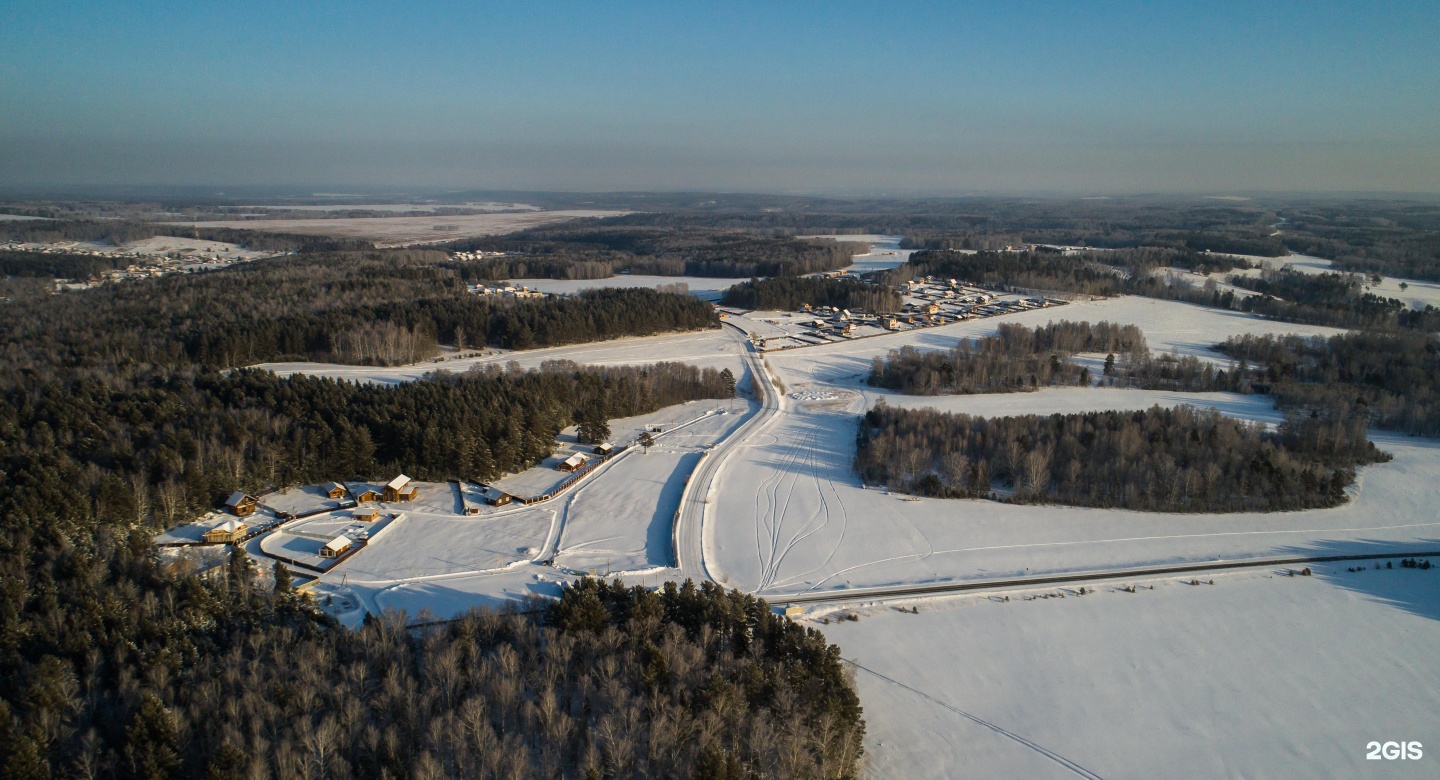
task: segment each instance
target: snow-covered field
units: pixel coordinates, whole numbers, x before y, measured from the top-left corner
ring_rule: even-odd
[[[705,553],[703,569],[687,559],[685,571],[706,571],[727,586],[768,595],[840,593],[850,589],[1276,556],[1344,554],[1440,547],[1440,441],[1376,432],[1371,436],[1395,460],[1362,469],[1348,504],[1332,509],[1279,513],[1186,515],[932,499],[912,501],[861,485],[851,471],[857,416],[882,398],[892,406],[931,407],[986,416],[1060,413],[1192,404],[1271,424],[1280,418],[1268,397],[1079,387],[1000,395],[914,397],[866,387],[870,361],[903,344],[941,350],[1010,322],[1032,326],[1058,319],[1138,325],[1154,350],[1225,362],[1211,347],[1233,334],[1340,333],[1174,302],[1124,297],[766,354],[763,361],[784,389],[778,412],[749,400],[695,402],[612,423],[612,440],[627,442],[646,425],[661,423],[668,429],[649,454],[626,451],[554,502],[460,517],[437,486],[406,510],[406,519],[321,581],[321,592],[342,597],[341,620],[355,624],[366,610],[395,609],[444,617],[474,606],[502,606],[532,595],[554,595],[574,571],[625,572],[626,580],[654,585],[675,575],[671,533],[677,506],[703,505],[704,528],[680,536]],[[1279,577],[1264,569],[1214,575],[1214,586],[1156,580],[1134,594],[1101,584],[1091,596],[1027,600],[1022,592],[920,600],[918,616],[875,604],[860,607],[861,620],[821,626],[856,661],[873,777],[1199,777],[1354,776],[1383,770],[1387,776],[1434,776],[1427,762],[1365,762],[1366,741],[1434,741],[1440,672],[1431,649],[1440,637],[1440,573],[1405,570],[1353,572],[1316,566],[1317,577]],[[716,331],[622,340],[391,368],[285,364],[267,368],[381,382],[410,381],[431,370],[516,362],[528,368],[556,358],[597,365],[644,364],[666,359],[732,369],[747,387],[752,365],[736,326]],[[705,490],[684,489],[697,464]]]
[[[798,238],[832,239],[837,241],[867,243],[872,247],[867,254],[855,256],[851,265],[844,270],[850,273],[859,274],[892,268],[907,262],[910,256],[916,250],[900,249],[899,245],[903,237],[891,235],[861,234],[857,235],[822,235],[802,236]]]
[[[883,606],[859,610],[861,620],[818,625],[853,663],[867,723],[866,747],[870,776],[885,778],[1009,777],[1014,778],[1276,778],[1435,777],[1440,745],[1440,668],[1433,649],[1440,640],[1440,570],[1400,569],[1348,573],[1345,566],[1316,566],[1314,577],[1288,577],[1269,571],[1215,575],[1213,585],[1190,586],[1177,579],[1147,581],[1155,588],[1129,593],[1092,582],[1093,594],[1077,597],[1075,589],[1037,591],[1068,596],[1025,601],[1026,592],[991,594],[918,602],[918,616]],[[1417,761],[1367,761],[1368,741],[1422,741],[1426,755]]]
[[[610,572],[637,571],[674,566],[671,537],[672,525],[684,485],[704,451],[739,426],[753,406],[742,398],[722,401],[698,401],[670,407],[649,415],[612,421],[613,440],[630,441],[646,426],[662,425],[664,429],[648,452],[634,447],[615,458],[563,500],[563,524],[555,558],[557,566],[582,571]]]
[[[742,340],[732,328],[708,330],[648,337],[625,338],[593,343],[513,352],[493,349],[488,356],[389,367],[357,366],[308,362],[266,363],[256,366],[284,376],[299,373],[358,381],[392,384],[420,379],[426,374],[438,370],[462,372],[473,366],[491,364],[503,367],[513,361],[525,368],[536,368],[549,360],[567,360],[586,365],[641,365],[662,362],[682,362],[700,367],[729,368],[740,376]]]
[[[306,211],[315,212],[360,211],[405,213],[420,212],[431,212],[437,209],[465,209],[489,211],[539,211],[539,207],[521,203],[487,202],[412,204],[370,204],[366,203],[330,205],[261,205],[239,206],[234,208],[265,211]]]
[[[787,384],[815,381],[853,386],[868,374],[872,358],[885,356],[890,350],[909,345],[922,349],[949,349],[961,338],[974,338],[993,334],[1002,322],[1033,327],[1060,320],[1134,324],[1142,329],[1152,352],[1190,355],[1222,362],[1226,359],[1211,347],[1231,336],[1246,334],[1273,334],[1332,335],[1342,333],[1341,329],[1271,321],[1240,312],[1224,311],[1190,304],[1131,296],[1076,302],[1057,309],[1041,309],[846,342],[767,354],[767,358]]]
[[[567,280],[519,278],[511,280],[514,284],[551,294],[573,294],[583,290],[607,288],[653,288],[681,283],[688,285],[690,294],[707,301],[718,301],[725,291],[732,286],[747,280],[727,277],[716,278],[705,277],[669,276],[620,274],[609,278],[589,280]]]
[[[379,246],[399,246],[447,241],[469,237],[507,233],[527,228],[580,218],[618,216],[628,212],[596,210],[563,210],[559,211],[532,211],[450,216],[414,216],[346,218],[284,219],[254,219],[200,222],[196,223],[167,223],[207,228],[214,227],[372,240]]]
[[[1022,506],[975,500],[928,499],[913,501],[862,486],[850,468],[861,397],[855,393],[848,399],[798,402],[726,465],[707,536],[707,561],[713,573],[728,586],[771,594],[810,592],[913,583],[991,579],[1029,574],[1099,570],[1190,561],[1229,560],[1277,555],[1320,538],[1359,545],[1370,539],[1411,542],[1440,538],[1440,521],[1432,509],[1440,498],[1440,442],[1375,432],[1372,438],[1396,460],[1363,469],[1351,501],[1338,508],[1284,513],[1176,514],[1045,506]],[[1277,417],[1267,397],[1079,388],[1001,395],[904,400],[907,406],[930,406],[991,416],[1191,404],[1216,407],[1230,416],[1273,422]]]

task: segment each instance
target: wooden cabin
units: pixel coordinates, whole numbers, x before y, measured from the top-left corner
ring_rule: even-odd
[[[320,557],[325,558],[336,558],[351,548],[352,544],[351,540],[347,537],[342,535],[329,540],[326,544],[322,546],[319,552]]]
[[[412,482],[408,476],[401,474],[384,486],[382,490],[382,500],[389,502],[414,500],[418,494],[418,488]]]
[[[258,506],[257,500],[242,491],[236,491],[226,501],[226,509],[230,511],[238,517],[245,517],[254,513]]]
[[[363,503],[374,502],[380,500],[380,493],[374,489],[367,486],[360,492],[356,496],[357,503]]]
[[[573,472],[579,469],[585,465],[586,459],[583,454],[576,453],[558,464],[556,468],[561,471],[569,472]]]
[[[488,487],[483,494],[483,498],[487,504],[494,506],[501,506],[509,504],[513,498],[510,494],[493,487]]]
[[[206,543],[218,544],[225,543],[234,543],[244,538],[248,531],[247,524],[237,519],[231,519],[206,532],[203,537]]]
[[[367,508],[356,509],[352,511],[352,518],[361,522],[376,522],[381,514],[377,508],[371,507]]]
[[[607,442],[603,442],[596,445],[593,449],[593,454],[603,456],[609,456],[614,450],[614,444]]]
[[[342,499],[347,492],[344,486],[337,482],[332,482],[326,489],[326,495],[331,499]]]

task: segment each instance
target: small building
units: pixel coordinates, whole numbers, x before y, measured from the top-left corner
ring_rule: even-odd
[[[342,535],[334,538],[325,543],[321,548],[319,552],[320,557],[325,558],[336,558],[351,548],[353,542],[346,536]]]
[[[487,504],[494,506],[501,506],[509,504],[512,499],[511,495],[494,487],[487,487],[482,495],[483,499]]]
[[[361,522],[376,522],[379,518],[379,509],[372,507],[367,508],[362,508],[352,511],[352,518]]]
[[[608,456],[614,451],[614,444],[607,442],[603,442],[596,445],[593,449],[593,454],[603,456]]]
[[[384,486],[382,490],[382,500],[389,502],[414,500],[418,493],[418,489],[412,482],[408,476],[401,474]]]
[[[586,462],[586,458],[583,454],[577,453],[559,463],[556,468],[561,471],[569,472],[573,472],[583,467]]]
[[[365,503],[374,502],[380,500],[380,496],[379,492],[372,488],[367,486],[356,495],[356,499],[357,503]]]
[[[258,505],[257,499],[241,491],[235,491],[226,501],[226,508],[238,517],[245,517],[254,513]]]
[[[344,486],[337,482],[332,482],[326,489],[327,496],[332,499],[340,499],[344,497],[347,491]]]
[[[206,543],[218,544],[227,543],[233,543],[243,539],[248,531],[248,525],[236,518],[225,522],[206,532],[203,537]]]
[[[887,330],[896,331],[900,329],[900,324],[898,319],[892,316],[887,318],[885,321],[884,326]]]

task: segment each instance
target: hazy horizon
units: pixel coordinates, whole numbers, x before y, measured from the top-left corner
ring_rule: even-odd
[[[1437,7],[1324,4],[1154,3],[1078,8],[1063,4],[922,4],[893,8],[851,3],[725,6],[644,2],[611,7],[572,3],[492,8],[457,3],[320,5],[256,3],[224,8],[88,1],[0,10],[0,97],[11,110],[0,116],[0,186],[6,189],[213,186],[590,191],[677,191],[860,195],[1435,193],[1440,182],[1440,55],[1432,44],[1440,24]]]

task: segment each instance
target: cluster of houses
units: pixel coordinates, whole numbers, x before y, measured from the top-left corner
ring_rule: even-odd
[[[449,254],[450,259],[464,261],[472,261],[505,256],[509,253],[501,251],[490,251],[477,250],[473,251],[455,252]]]
[[[485,296],[497,296],[513,298],[540,298],[545,297],[546,293],[536,290],[531,290],[526,286],[516,287],[512,285],[501,285],[493,287],[481,285],[475,285],[470,288],[474,294]]]

